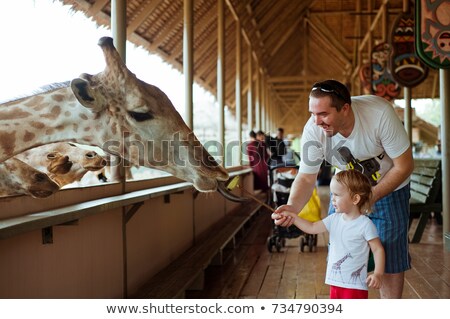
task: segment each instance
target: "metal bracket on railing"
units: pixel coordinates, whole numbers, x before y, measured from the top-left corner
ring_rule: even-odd
[[[48,244],[53,244],[53,228],[54,227],[50,226],[42,229],[42,243],[43,245]]]
[[[145,202],[138,202],[134,204],[133,204],[129,210],[124,213],[124,217],[125,225],[131,219],[138,210],[144,203]]]

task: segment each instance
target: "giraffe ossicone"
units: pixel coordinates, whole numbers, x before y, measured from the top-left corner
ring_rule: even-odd
[[[68,141],[97,146],[108,153],[119,156],[132,165],[147,166],[165,171],[179,178],[193,183],[194,187],[200,191],[215,191],[219,183],[228,180],[228,172],[217,163],[198,140],[192,131],[185,123],[165,93],[158,88],[139,79],[127,68],[114,46],[111,38],[105,37],[98,41],[105,57],[106,65],[103,71],[94,75],[84,74],[68,83],[50,88],[45,92],[8,102],[0,106],[0,162],[33,147],[55,142]]]

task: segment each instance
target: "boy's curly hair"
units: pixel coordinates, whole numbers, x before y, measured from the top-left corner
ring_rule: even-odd
[[[336,181],[346,186],[348,189],[352,197],[355,195],[360,195],[360,200],[357,205],[361,211],[365,210],[369,212],[371,211],[370,203],[372,195],[372,187],[369,178],[360,172],[356,170],[345,170],[337,173],[334,177]]]

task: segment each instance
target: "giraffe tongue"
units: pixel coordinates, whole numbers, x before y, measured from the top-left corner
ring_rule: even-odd
[[[247,202],[249,199],[245,197],[240,197],[232,193],[229,188],[225,185],[225,182],[219,180],[217,189],[219,193],[227,199],[236,202]]]

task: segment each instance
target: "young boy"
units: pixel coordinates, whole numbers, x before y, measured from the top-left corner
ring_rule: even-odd
[[[372,221],[363,213],[369,209],[372,192],[370,180],[361,173],[355,170],[348,170],[337,173],[333,178],[330,184],[330,189],[332,197],[332,203],[337,213],[328,216],[322,220],[313,223],[298,217],[296,213],[285,211],[280,214],[273,213],[272,217],[277,225],[282,224],[292,218],[295,225],[306,233],[316,234],[328,231],[330,236],[329,241],[329,251],[325,284],[330,284],[330,299],[368,299],[368,287],[380,289],[384,272],[385,258],[384,249],[378,236],[376,228]],[[368,258],[370,249],[374,255],[375,267],[374,274],[367,275]]]

